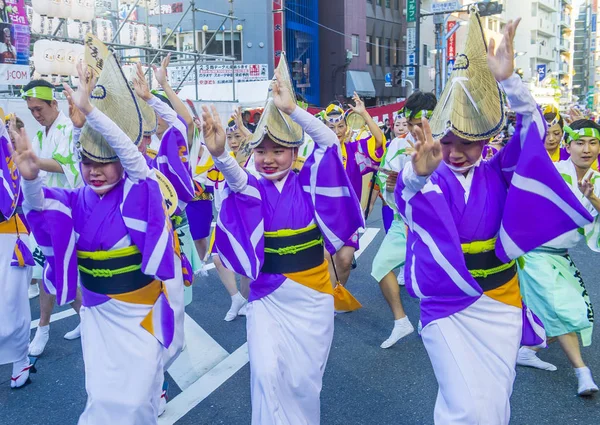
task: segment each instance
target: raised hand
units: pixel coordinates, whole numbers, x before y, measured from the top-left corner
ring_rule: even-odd
[[[572,106],[569,110],[569,114],[565,117],[566,122],[567,120],[567,124],[570,124],[574,122],[585,118],[585,117],[582,112],[578,109]]]
[[[581,181],[578,181],[578,187],[579,189],[586,198],[590,199],[594,197],[595,197],[594,190],[594,186],[592,182],[591,183],[591,178],[593,174],[592,170],[589,170],[586,174]]]
[[[281,81],[281,76],[277,69],[274,74],[275,80],[271,83],[271,87],[273,96],[273,101],[276,107],[281,111],[289,115],[294,111],[297,106],[290,91]]]
[[[243,121],[242,118],[242,110],[240,106],[238,106],[234,111],[234,113],[232,114],[234,121],[238,128],[240,128],[244,127]]]
[[[360,98],[356,92],[354,92],[353,99],[355,105],[349,104],[348,103],[348,107],[354,112],[360,115],[362,115],[366,112],[366,108],[363,101]]]
[[[139,97],[145,101],[147,101],[151,99],[153,95],[150,91],[149,87],[142,69],[142,65],[138,62],[136,66],[136,75],[133,81],[134,90]]]
[[[152,68],[154,72],[155,77],[158,83],[163,87],[168,84],[168,79],[167,68],[170,63],[171,54],[169,53],[161,62],[160,68],[152,64]]]
[[[86,118],[84,114],[76,107],[72,98],[69,94],[65,92],[66,97],[68,101],[69,107],[69,116],[72,122],[74,127],[78,128],[82,128],[86,122]]]
[[[511,77],[514,72],[514,39],[517,28],[522,18],[518,18],[515,20],[510,20],[505,26],[503,33],[503,38],[496,49],[495,40],[491,39],[489,44],[487,62],[492,73],[498,82],[503,81]]]
[[[76,65],[79,79],[79,84],[76,92],[64,82],[63,86],[66,95],[70,100],[84,115],[87,115],[94,109],[90,102],[90,96],[96,84],[97,78],[94,76],[86,65],[80,62]]]
[[[414,147],[415,151],[412,154],[412,163],[414,172],[419,176],[429,176],[437,169],[442,159],[442,152],[439,140],[433,140],[432,132],[427,119],[423,116],[422,121],[422,129],[417,126],[414,129],[417,140]]]
[[[214,105],[211,105],[210,109],[206,106],[202,106],[203,133],[205,145],[213,157],[220,157],[225,151],[226,135],[218,113]]]
[[[34,152],[29,138],[26,132],[25,128],[17,129],[16,117],[13,113],[9,122],[9,131],[11,139],[14,144],[14,149],[12,155],[15,163],[22,177],[26,180],[33,180],[38,177],[40,169],[37,161],[37,157]]]

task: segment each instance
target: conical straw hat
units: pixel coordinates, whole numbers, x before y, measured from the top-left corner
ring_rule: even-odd
[[[301,126],[297,124],[286,114],[280,111],[273,102],[271,89],[269,89],[269,94],[263,112],[255,130],[246,147],[248,149],[253,149],[260,144],[266,135],[275,142],[285,147],[299,147],[303,142],[304,132]],[[290,91],[293,100],[296,104],[296,99],[289,72],[286,58],[283,52],[277,68],[280,74],[282,83],[282,89]]]
[[[142,141],[142,116],[134,95],[112,51],[104,60],[103,66],[96,86],[91,97],[91,103],[118,125],[136,146]],[[104,163],[117,161],[119,158],[101,134],[93,129],[86,123],[83,128],[80,138],[80,148],[83,154],[95,161]]]
[[[492,74],[487,63],[487,45],[476,7],[472,7],[470,13],[468,33],[463,53],[459,54],[456,58],[453,70],[430,121],[433,137],[438,139],[444,136],[449,131],[466,140],[475,141],[490,139],[500,133],[505,124],[505,101],[499,85]]]

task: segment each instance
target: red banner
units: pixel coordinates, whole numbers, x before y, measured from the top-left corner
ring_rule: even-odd
[[[405,102],[396,103],[374,107],[366,108],[372,118],[377,122],[385,121],[386,118],[392,121],[394,118],[396,113],[404,106]],[[308,107],[308,112],[314,115],[320,112],[323,108]]]
[[[274,36],[273,40],[274,52],[274,69],[278,66],[281,54],[284,50],[283,22],[283,9],[282,0],[273,0],[273,25],[274,23],[273,32]]]
[[[455,33],[451,35],[447,41],[447,59],[448,61],[453,60],[455,59],[456,53],[456,31]],[[447,24],[447,32],[449,32],[457,25],[457,21],[448,21]]]

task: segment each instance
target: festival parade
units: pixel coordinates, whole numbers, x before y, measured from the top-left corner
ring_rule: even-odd
[[[0,270],[0,425],[386,425],[600,425],[600,351],[594,341],[595,306],[600,297],[600,35],[596,33],[597,0],[513,0],[466,2],[459,0],[258,0],[183,1],[167,4],[159,0],[0,0],[0,156]]]

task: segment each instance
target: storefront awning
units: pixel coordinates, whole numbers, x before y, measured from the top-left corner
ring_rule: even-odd
[[[376,97],[376,91],[372,80],[369,72],[363,71],[358,71],[350,70],[346,72],[346,97],[352,97],[355,91],[360,97]]]

